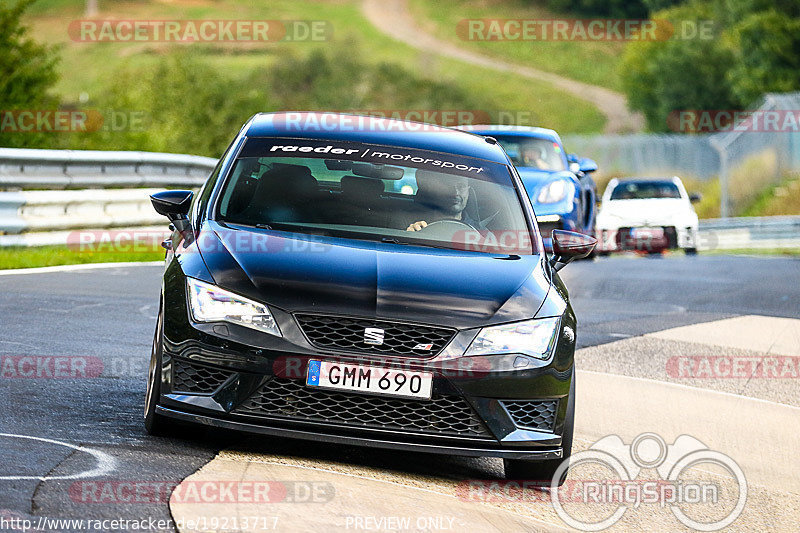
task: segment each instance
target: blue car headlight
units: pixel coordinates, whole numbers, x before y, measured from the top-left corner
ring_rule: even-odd
[[[191,315],[196,322],[227,322],[258,330],[281,338],[282,335],[278,326],[266,305],[248,299],[207,283],[191,278],[187,278],[187,282]]]
[[[568,197],[572,197],[575,191],[573,183],[562,179],[559,179],[546,184],[539,191],[537,198],[537,202],[541,204],[550,204],[559,202]]]
[[[560,319],[556,317],[550,318],[536,319],[502,325],[483,328],[472,342],[464,356],[481,355],[508,354],[521,354],[542,360],[547,359],[556,339]]]

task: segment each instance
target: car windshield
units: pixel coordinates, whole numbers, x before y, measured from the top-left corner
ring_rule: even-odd
[[[661,199],[665,198],[678,199],[681,197],[680,192],[676,184],[670,181],[625,181],[619,183],[612,192],[610,199],[615,200],[640,199]]]
[[[332,236],[471,251],[525,255],[536,253],[538,239],[530,230],[508,167],[497,163],[446,154],[353,144],[355,148],[331,148],[345,143],[332,144],[294,140],[288,148],[304,148],[295,152],[280,144],[249,144],[236,161],[220,193],[216,219],[222,222],[304,234]],[[321,150],[317,154],[307,148]]]
[[[519,167],[530,167],[542,170],[558,171],[567,170],[561,148],[559,144],[550,140],[523,137],[491,135],[496,138],[507,153],[514,164]]]

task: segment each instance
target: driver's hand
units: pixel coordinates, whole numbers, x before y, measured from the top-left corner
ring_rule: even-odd
[[[428,225],[426,221],[420,221],[413,223],[408,226],[407,231],[418,231],[424,228]]]

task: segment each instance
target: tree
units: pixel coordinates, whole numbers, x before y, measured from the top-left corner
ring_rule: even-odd
[[[58,79],[56,68],[58,57],[52,48],[38,43],[28,36],[29,29],[22,22],[22,15],[33,0],[22,0],[13,6],[0,3],[0,111],[27,109],[53,109],[57,104],[57,99],[49,92]],[[25,133],[11,133],[0,131],[0,145],[21,147],[38,146],[43,142],[45,134]]]
[[[736,60],[728,73],[728,78],[735,96],[740,102],[750,103],[756,100],[765,92],[787,92],[800,90],[800,18],[791,18],[773,9],[750,15],[732,29],[730,35],[730,43]]]
[[[621,64],[622,81],[631,109],[643,112],[649,129],[653,131],[665,131],[669,130],[668,119],[671,114],[684,110],[705,110],[739,108],[726,74],[733,59],[731,51],[722,44],[719,38],[707,39],[652,41],[641,41],[629,43],[626,47]],[[696,4],[681,6],[658,12],[654,18],[670,20],[676,26],[686,20],[700,21],[711,19],[709,6]]]

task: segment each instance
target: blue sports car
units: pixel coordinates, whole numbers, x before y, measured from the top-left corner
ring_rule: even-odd
[[[551,235],[553,229],[562,229],[594,236],[595,230],[596,206],[596,185],[590,174],[598,169],[596,163],[589,158],[581,158],[565,152],[560,137],[554,130],[523,126],[465,126],[463,129],[475,134],[493,137],[498,140],[518,170],[534,208],[545,246],[548,250],[552,250]]]

